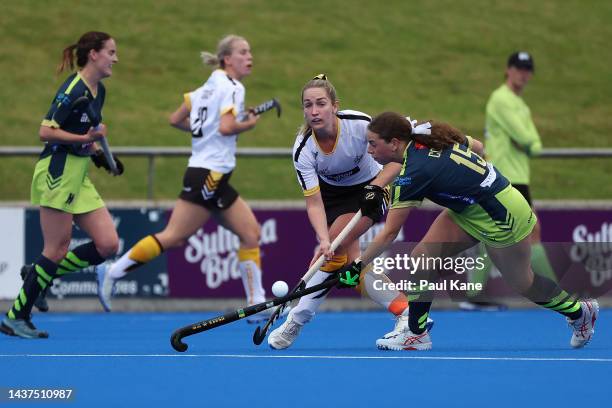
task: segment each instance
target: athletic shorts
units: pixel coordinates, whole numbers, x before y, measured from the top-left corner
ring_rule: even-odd
[[[228,183],[231,176],[231,172],[226,174],[203,168],[188,167],[184,175],[183,182],[183,188],[179,196],[182,199],[204,207],[209,210],[224,210],[230,207],[239,196],[238,192]]]
[[[360,201],[364,186],[368,185],[372,180],[352,186],[337,186],[329,184],[319,178],[319,185],[326,214],[328,227],[340,216],[344,214],[358,212],[360,208]]]
[[[536,217],[528,203],[518,190],[509,184],[508,186],[498,193],[492,198],[480,203],[468,206],[460,213],[449,210],[450,217],[465,231],[476,239],[492,247],[506,247],[518,243],[531,233],[537,221]]]
[[[532,207],[532,198],[531,200],[529,185],[523,184],[517,184],[512,186],[517,189],[523,196]]]
[[[89,156],[77,156],[64,151],[57,151],[52,154],[39,160],[36,164],[31,186],[31,201],[33,205],[52,208],[73,214],[87,213],[105,206],[103,201],[88,176]]]

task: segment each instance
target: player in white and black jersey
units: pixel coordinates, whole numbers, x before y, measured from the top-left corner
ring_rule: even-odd
[[[367,127],[371,119],[367,114],[352,110],[338,111],[339,104],[334,87],[322,73],[309,81],[302,90],[302,100],[305,123],[298,133],[293,152],[293,158],[298,180],[305,197],[308,216],[319,241],[318,251],[313,258],[313,262],[323,253],[328,259],[321,269],[307,282],[307,287],[318,284],[333,276],[339,269],[359,256],[359,237],[382,218],[387,200],[385,188],[402,169],[395,165],[382,167],[367,152]],[[302,297],[281,326],[269,334],[268,343],[273,349],[284,349],[293,344],[304,324],[310,321],[327,294],[327,291]],[[388,279],[384,276],[365,273],[359,290],[398,317],[396,328],[385,336],[394,336],[407,326],[408,303],[406,297],[398,291],[374,290],[373,280]],[[361,208],[364,216],[335,252],[330,251],[331,242]]]
[[[259,244],[260,227],[251,209],[230,184],[229,180],[236,163],[235,158],[237,135],[253,128],[260,117],[244,109],[245,89],[240,80],[251,73],[252,56],[249,44],[242,36],[228,35],[219,42],[216,56],[203,51],[202,56],[204,63],[217,68],[200,88],[184,95],[184,102],[170,117],[170,125],[192,134],[192,153],[183,181],[183,188],[167,226],[159,233],[145,237],[129,250],[100,278],[101,282],[100,298],[106,310],[110,310],[110,299],[114,282],[124,276],[130,271],[158,256],[162,251],[181,245],[213,216],[222,225],[238,235],[240,243],[237,260],[249,305],[265,301],[265,293],[262,284]],[[250,320],[259,320],[266,316],[260,316]]]

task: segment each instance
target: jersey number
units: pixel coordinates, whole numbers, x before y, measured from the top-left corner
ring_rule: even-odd
[[[487,169],[487,165],[485,160],[481,158],[478,154],[474,153],[470,148],[463,149],[461,148],[465,146],[455,143],[453,147],[453,151],[450,155],[450,159],[454,161],[459,165],[463,165],[477,172],[482,175],[484,175]]]
[[[192,137],[197,138],[203,137],[202,128],[202,126],[205,121],[207,117],[207,107],[201,107],[198,111],[198,115],[194,123],[192,130]]]

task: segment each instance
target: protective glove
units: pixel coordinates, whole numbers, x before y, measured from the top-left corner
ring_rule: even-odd
[[[112,174],[112,171],[110,165],[107,160],[104,154],[102,149],[98,149],[91,157],[90,155],[92,161],[97,168],[103,167],[108,173]],[[124,171],[124,167],[121,161],[117,157],[117,156],[113,154],[113,158],[115,161],[117,168],[117,175],[121,175]]]
[[[339,288],[354,288],[358,286],[360,281],[359,280],[362,268],[362,264],[361,261],[353,261],[352,263],[339,273],[339,280],[337,286]]]
[[[378,186],[369,184],[364,187],[360,201],[360,208],[363,216],[366,216],[372,219],[374,223],[380,221],[387,207],[389,199],[389,195],[387,190]]]

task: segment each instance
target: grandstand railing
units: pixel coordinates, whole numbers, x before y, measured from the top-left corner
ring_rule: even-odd
[[[147,199],[153,199],[153,192],[155,169],[155,158],[159,156],[168,157],[175,157],[179,156],[184,157],[191,155],[191,148],[185,147],[113,147],[113,152],[119,156],[138,157],[147,157],[148,161],[147,192]],[[595,158],[612,157],[612,148],[545,148],[537,158]],[[266,148],[245,147],[237,149],[237,156],[242,157],[285,158],[290,158],[292,153],[292,148]],[[4,146],[0,148],[0,156],[35,156],[41,153],[41,147],[31,146]]]

